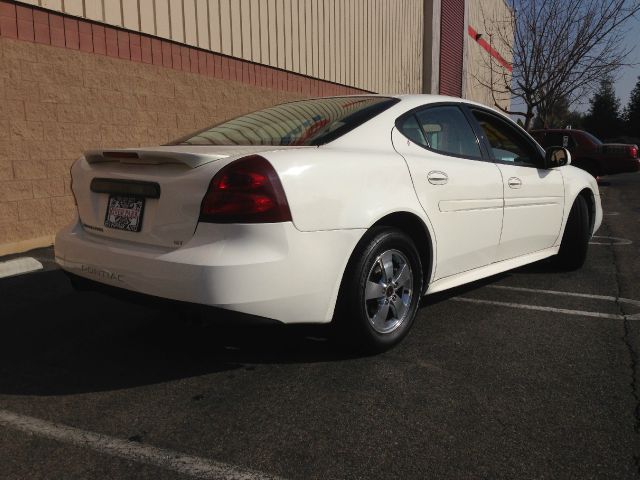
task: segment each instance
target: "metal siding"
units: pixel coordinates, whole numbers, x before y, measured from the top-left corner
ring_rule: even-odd
[[[277,6],[276,5],[276,0],[264,0],[267,7],[268,18],[267,25],[268,37],[269,65],[278,66],[278,47],[276,19]]]
[[[154,0],[155,10],[156,36],[157,35],[163,38],[171,38],[171,27],[169,18],[169,12],[170,10],[168,0]]]
[[[64,0],[64,9],[65,13],[72,15],[79,16],[84,16],[83,0]]]
[[[291,17],[292,35],[292,67],[293,71],[300,72],[300,59],[299,24],[299,1],[292,1]]]
[[[459,97],[462,96],[463,53],[464,31],[464,0],[442,0],[441,27],[440,77],[440,86],[439,93]]]
[[[305,6],[305,0],[302,0],[298,2],[298,40],[297,42],[299,46],[299,72],[307,75],[307,61],[306,63],[307,56],[306,41]]]
[[[119,0],[103,0],[104,18],[105,23],[118,26],[122,26],[122,6]]]
[[[211,48],[210,45],[211,45],[209,35],[209,24],[208,17],[209,19],[208,5],[207,0],[197,0],[196,7],[196,15],[198,35],[198,45],[202,48],[207,50]]]
[[[169,0],[169,4],[170,8],[169,10],[170,20],[171,38],[176,41],[184,43],[184,29],[183,6],[183,2],[180,0]]]
[[[102,2],[95,1],[93,2],[85,2],[85,14],[88,19],[96,21],[103,21],[103,8]]]
[[[185,39],[185,43],[194,46],[198,46],[198,40],[197,36],[198,32],[196,17],[196,13],[195,0],[183,0],[184,29]]]
[[[280,68],[286,68],[285,57],[285,40],[284,17],[284,5],[283,0],[276,0],[276,13],[275,17],[276,19],[275,24],[276,22],[275,30],[276,28],[277,48],[277,66]]]
[[[292,60],[293,53],[292,30],[292,0],[284,0],[284,9],[283,16],[284,14],[283,25],[284,37],[285,59],[285,67],[288,71],[293,69],[293,58]]]
[[[121,5],[121,9],[123,16],[123,27],[131,30],[140,31],[140,27],[138,9],[138,5],[137,1],[131,1],[127,2],[123,2]],[[66,6],[69,0],[65,0],[65,8]]]
[[[230,0],[231,24],[231,54],[236,57],[242,58],[243,54],[242,49],[242,39],[241,8],[241,4],[240,0]]]
[[[510,96],[506,94],[497,94],[495,100],[490,89],[484,86],[492,83],[497,84],[499,89],[504,89],[504,80],[501,75],[496,75],[491,79],[491,62],[496,72],[503,72],[502,67],[496,61],[469,33],[465,32],[467,44],[465,94],[468,98],[493,107],[497,103],[504,108],[508,108],[510,103]],[[482,34],[482,39],[489,43],[508,63],[512,63],[511,49],[500,41],[504,36],[513,39],[512,24],[508,21],[511,17],[512,13],[503,0],[483,0],[482,6],[473,1],[468,3],[468,26],[474,29],[477,33]],[[508,82],[511,75],[507,75]]]
[[[140,10],[141,14],[140,19],[140,28],[141,32],[153,35],[156,33],[155,28],[154,0],[139,0],[140,4]],[[146,15],[142,14],[142,12],[151,12]],[[95,6],[95,2],[88,2],[94,4]]]
[[[64,0],[25,0],[24,3],[35,4],[48,9],[90,19],[213,51],[364,89],[383,92],[419,92],[422,84],[422,30],[423,0]],[[451,21],[449,5],[463,5],[465,0],[443,0],[443,21]],[[442,75],[448,86],[450,81],[448,69]],[[446,56],[443,66],[456,64]],[[442,37],[450,48],[447,30]]]
[[[220,52],[232,56],[232,43],[231,20],[231,13],[230,0],[219,0],[220,16],[221,45]]]
[[[42,0],[41,3],[42,7],[49,9],[55,10],[62,11],[62,0]]]

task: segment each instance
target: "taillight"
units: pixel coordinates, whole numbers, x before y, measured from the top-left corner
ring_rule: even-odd
[[[221,169],[212,180],[201,204],[200,221],[215,223],[271,223],[291,221],[291,215],[287,200],[280,180],[272,165],[264,157],[253,155],[232,162]]]
[[[638,147],[634,145],[630,147],[630,152],[631,158],[635,158],[634,159],[638,157]]]

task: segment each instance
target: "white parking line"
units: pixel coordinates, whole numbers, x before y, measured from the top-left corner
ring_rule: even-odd
[[[464,302],[502,306],[530,310],[542,311],[566,314],[580,316],[584,316],[620,320],[626,319],[623,315],[612,314],[596,312],[565,309],[550,307],[524,304],[477,299],[462,297],[455,297],[450,300]],[[632,319],[631,317],[627,317],[627,319]]]
[[[626,303],[640,307],[640,301],[619,297],[599,295],[580,293],[538,289],[497,285],[489,285],[488,288],[500,289],[534,293],[539,293],[563,296],[587,298],[599,300],[603,300],[615,302]]]
[[[480,304],[485,304],[530,310],[542,311],[566,314],[571,315],[620,320],[640,320],[640,313],[631,315],[613,314],[597,312],[577,310],[526,304],[469,298],[465,297],[455,297],[451,300]],[[589,294],[573,292],[564,292],[551,290],[535,289],[497,285],[488,285],[489,288],[532,293],[584,298],[614,302],[625,303],[636,306],[640,306],[640,301],[619,297]]]
[[[4,278],[42,269],[43,265],[38,261],[31,257],[22,257],[2,262],[0,262],[0,278]]]
[[[104,435],[54,423],[0,409],[0,425],[42,437],[90,449],[105,454],[159,467],[193,477],[205,479],[246,480],[277,480],[281,477],[275,476],[236,467],[231,465],[181,453],[119,439]]]
[[[603,245],[612,246],[629,245],[633,243],[631,240],[626,239],[617,237],[603,236],[595,236],[595,235],[591,238],[599,240],[593,240],[588,243],[591,245]]]

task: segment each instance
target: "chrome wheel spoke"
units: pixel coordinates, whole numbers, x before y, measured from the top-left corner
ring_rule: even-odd
[[[411,265],[407,257],[401,250],[390,249],[381,253],[370,268],[365,286],[364,297],[364,308],[371,326],[375,331],[381,334],[387,334],[393,332],[402,325],[409,313],[409,308],[412,304],[413,294],[413,275]]]
[[[385,297],[385,289],[384,285],[368,280],[366,285],[365,294],[365,300],[381,299]]]
[[[385,283],[390,283],[393,278],[393,256],[391,251],[387,251],[380,257],[380,261],[383,271],[384,279]]]
[[[410,287],[410,282],[412,281],[411,276],[411,270],[408,264],[404,264],[400,270],[400,271],[396,277],[393,281],[398,287]]]
[[[407,309],[408,306],[404,303],[402,298],[400,297],[395,300],[391,302],[391,306],[393,315],[396,319],[401,319],[405,313]]]
[[[378,310],[375,314],[371,319],[372,323],[373,323],[374,327],[380,331],[384,329],[388,314],[389,308],[389,302],[381,302]]]

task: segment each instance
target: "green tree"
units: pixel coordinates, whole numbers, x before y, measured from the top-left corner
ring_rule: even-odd
[[[495,20],[483,12],[484,22],[483,30],[495,49],[506,52],[505,58],[511,59],[512,68],[506,68],[491,55],[483,56],[486,65],[475,78],[482,85],[492,90],[495,106],[510,115],[523,116],[526,129],[531,128],[535,116],[551,110],[554,104],[563,98],[571,104],[582,98],[598,86],[602,78],[614,74],[627,63],[628,56],[634,52],[627,40],[637,29],[640,0],[506,0],[512,11],[511,21]],[[506,97],[516,99],[511,107],[505,108],[500,100]],[[487,2],[476,1],[480,5]]]
[[[625,109],[624,116],[626,130],[629,137],[636,139],[640,139],[640,76],[634,88],[631,93],[629,103]]]
[[[622,121],[620,111],[620,100],[616,97],[613,85],[613,79],[608,76],[601,80],[599,88],[594,94],[590,100],[590,109],[585,118],[584,127],[591,133],[603,140],[619,137],[622,132]]]
[[[583,123],[583,116],[581,113],[569,110],[570,104],[566,97],[562,96],[556,101],[549,105],[545,104],[541,104],[538,109],[538,114],[535,118],[533,124],[533,129],[554,128],[563,128],[570,126],[573,128],[581,128]]]

